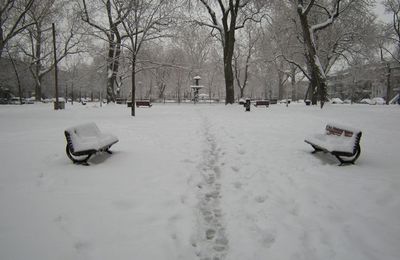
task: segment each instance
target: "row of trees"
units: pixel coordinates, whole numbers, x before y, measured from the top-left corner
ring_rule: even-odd
[[[235,102],[235,86],[241,98],[247,93],[256,91],[255,85],[260,86],[266,98],[271,95],[273,85],[277,86],[277,97],[282,100],[286,83],[290,82],[292,98],[297,99],[297,82],[307,79],[309,83],[307,95],[315,105],[319,100],[322,108],[327,98],[327,75],[336,67],[365,63],[372,59],[383,59],[389,56],[399,61],[400,35],[399,23],[400,0],[384,0],[386,11],[393,15],[393,22],[386,24],[378,21],[372,11],[374,0],[214,0],[73,0],[2,0],[0,6],[0,60],[5,57],[26,62],[35,83],[35,93],[37,100],[41,99],[43,78],[60,62],[69,71],[71,84],[78,80],[80,68],[90,66],[95,73],[103,72],[107,99],[113,103],[125,85],[130,85],[131,99],[135,99],[137,84],[141,81],[140,90],[147,85],[146,97],[156,90],[162,96],[171,84],[179,100],[185,93],[183,89],[194,75],[202,74],[208,85],[210,94],[217,92],[224,97],[227,105]],[[51,23],[57,24],[57,61],[51,59]],[[133,105],[131,115],[135,116],[135,109]],[[223,83],[223,92],[217,87]]]

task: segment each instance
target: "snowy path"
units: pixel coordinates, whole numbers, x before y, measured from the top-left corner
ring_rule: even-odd
[[[202,136],[205,148],[202,153],[202,159],[198,165],[199,173],[201,177],[200,182],[197,184],[198,192],[197,196],[199,201],[197,208],[198,224],[196,240],[191,243],[196,247],[196,254],[203,260],[215,260],[224,259],[229,246],[229,242],[225,233],[225,225],[223,218],[221,207],[221,170],[219,165],[220,153],[215,136],[212,132],[211,125],[207,117],[203,114],[202,123]]]

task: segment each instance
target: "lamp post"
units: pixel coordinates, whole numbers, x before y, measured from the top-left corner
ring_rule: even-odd
[[[58,70],[57,63],[56,46],[56,42],[55,29],[55,25],[56,24],[52,23],[52,29],[53,43],[53,47],[54,65],[54,75],[55,83],[55,93],[56,97],[55,98],[54,109],[56,110],[61,109],[61,105],[60,107],[59,103],[58,82]]]

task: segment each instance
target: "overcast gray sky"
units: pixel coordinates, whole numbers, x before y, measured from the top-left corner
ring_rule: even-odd
[[[384,8],[381,3],[384,0],[378,0],[375,8],[375,12],[380,20],[387,22],[391,20],[391,16],[388,14],[384,12]]]

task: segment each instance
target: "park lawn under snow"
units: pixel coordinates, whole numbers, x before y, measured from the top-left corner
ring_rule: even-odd
[[[62,111],[54,111],[49,104],[0,106],[0,259],[42,260],[65,259],[150,259],[278,259],[396,260],[400,258],[400,165],[399,156],[400,106],[328,105],[322,109],[301,104],[273,105],[268,108],[253,108],[249,114],[239,105],[197,104],[156,104],[151,108],[139,108],[135,118],[129,116],[130,112],[124,105],[100,105],[88,103],[69,105]],[[355,165],[339,167],[337,159],[327,154],[311,155],[312,148],[303,141],[307,135],[322,132],[327,122],[335,122],[361,129],[363,133],[361,141],[362,154]],[[74,165],[66,156],[64,129],[85,122],[95,122],[102,131],[112,133],[120,139],[112,148],[113,155],[104,154],[91,158],[89,166]]]

